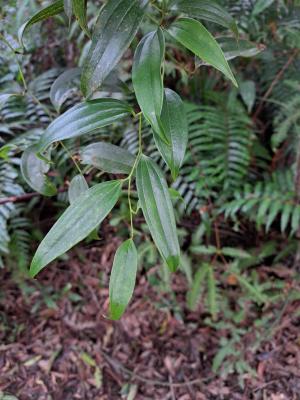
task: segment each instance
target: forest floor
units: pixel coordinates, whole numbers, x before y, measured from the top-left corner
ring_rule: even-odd
[[[240,374],[235,370],[225,378],[212,373],[212,362],[219,349],[220,339],[231,335],[227,328],[217,329],[204,323],[205,314],[201,307],[195,312],[187,311],[184,300],[186,285],[184,277],[180,273],[173,275],[172,286],[182,317],[181,321],[172,309],[164,306],[164,300],[171,295],[160,292],[149,284],[145,274],[139,276],[133,302],[120,322],[111,322],[105,318],[108,304],[108,279],[114,253],[119,239],[113,239],[97,247],[82,248],[73,252],[67,260],[54,263],[39,275],[38,280],[33,283],[29,281],[17,284],[18,280],[6,271],[1,271],[0,323],[0,399],[5,399],[4,393],[13,395],[20,400],[112,400],[117,399],[140,400],[211,400],[216,399],[241,400],[256,399],[285,400],[300,399],[300,320],[296,313],[300,303],[296,301],[267,311],[275,321],[271,331],[255,346],[254,322],[249,322],[238,346],[243,356],[254,372]]]

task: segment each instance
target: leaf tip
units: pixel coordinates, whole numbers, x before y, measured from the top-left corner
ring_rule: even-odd
[[[169,268],[171,272],[176,272],[178,268],[180,261],[180,259],[179,255],[172,255],[174,256],[169,256],[166,261]]]

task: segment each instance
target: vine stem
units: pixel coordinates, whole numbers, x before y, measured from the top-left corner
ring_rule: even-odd
[[[60,144],[68,155],[72,160],[75,166],[79,173],[79,174],[83,176],[83,173],[79,165],[68,149],[63,143],[62,141],[59,142]]]
[[[133,219],[133,215],[137,213],[132,209],[131,194],[131,189],[132,179],[134,172],[142,154],[142,113],[136,114],[137,117],[138,115],[139,121],[138,134],[139,142],[139,146],[138,153],[130,173],[129,175],[123,182],[128,181],[128,192],[127,190],[128,198],[128,202],[130,214],[130,229],[131,233],[130,238],[133,239],[134,235]]]

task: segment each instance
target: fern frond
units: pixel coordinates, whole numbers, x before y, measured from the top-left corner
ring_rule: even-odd
[[[235,199],[225,204],[222,209],[225,213],[225,217],[235,218],[239,212],[256,222],[259,229],[264,224],[267,233],[274,222],[279,218],[280,220],[280,228],[282,232],[286,231],[289,226],[290,233],[295,233],[300,225],[300,205],[296,203],[296,198],[294,190],[294,183],[292,171],[274,173],[271,178],[267,177],[265,181],[258,182],[253,186],[249,184],[245,185],[243,190],[235,192]]]

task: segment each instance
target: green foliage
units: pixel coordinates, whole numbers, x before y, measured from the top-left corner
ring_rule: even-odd
[[[235,194],[235,199],[224,205],[225,216],[234,218],[239,212],[246,215],[249,219],[253,219],[256,223],[259,229],[263,224],[268,232],[274,222],[280,217],[280,229],[283,233],[288,227],[292,234],[296,232],[300,223],[300,205],[297,203],[294,189],[293,174],[289,171],[280,173],[275,174],[270,178],[269,176],[266,181],[258,182],[253,186],[247,184],[240,193],[238,190]]]
[[[299,156],[299,22],[299,7],[281,2],[263,1],[211,2],[199,0],[183,1],[107,0],[101,9],[92,2],[74,1],[33,3],[26,22],[22,6],[16,15],[6,6],[4,10],[5,24],[0,33],[1,50],[0,139],[1,197],[17,196],[31,189],[46,196],[53,196],[67,185],[70,205],[40,244],[31,266],[31,274],[35,275],[50,262],[93,233],[120,199],[119,205],[113,210],[113,224],[130,230],[128,243],[137,245],[139,259],[147,263],[158,263],[158,253],[173,272],[180,266],[186,273],[189,287],[187,305],[195,310],[202,300],[215,321],[221,311],[221,287],[216,263],[224,263],[242,289],[256,304],[265,304],[268,300],[265,288],[246,271],[255,257],[246,244],[236,245],[235,238],[248,235],[251,229],[261,236],[271,231],[291,245],[300,225],[300,208],[298,204],[296,160]],[[26,207],[8,202],[0,205],[1,227],[1,253],[7,254],[9,249],[22,248],[23,259],[18,262],[24,268],[28,261],[31,236]],[[131,276],[123,277],[126,258],[121,250],[117,253],[110,285],[111,317],[120,317],[131,298],[136,274],[135,262],[130,264]],[[184,221],[184,215],[195,215],[196,232],[190,240],[175,225]],[[53,17],[54,37],[61,40],[46,45],[48,17]],[[234,347],[236,341],[222,344],[225,352],[216,359],[215,371]],[[143,214],[147,224],[141,226],[134,220],[137,213]],[[163,267],[160,274],[165,282],[170,282],[169,272]],[[119,275],[129,284],[120,289]],[[180,243],[188,253],[180,259]],[[144,237],[153,239],[156,246],[143,242]],[[67,195],[58,194],[66,207]],[[21,165],[22,177],[15,170]],[[16,26],[20,28],[18,42]],[[39,67],[36,61],[45,59]],[[239,30],[233,16],[237,16]],[[121,187],[127,195],[121,196]]]

